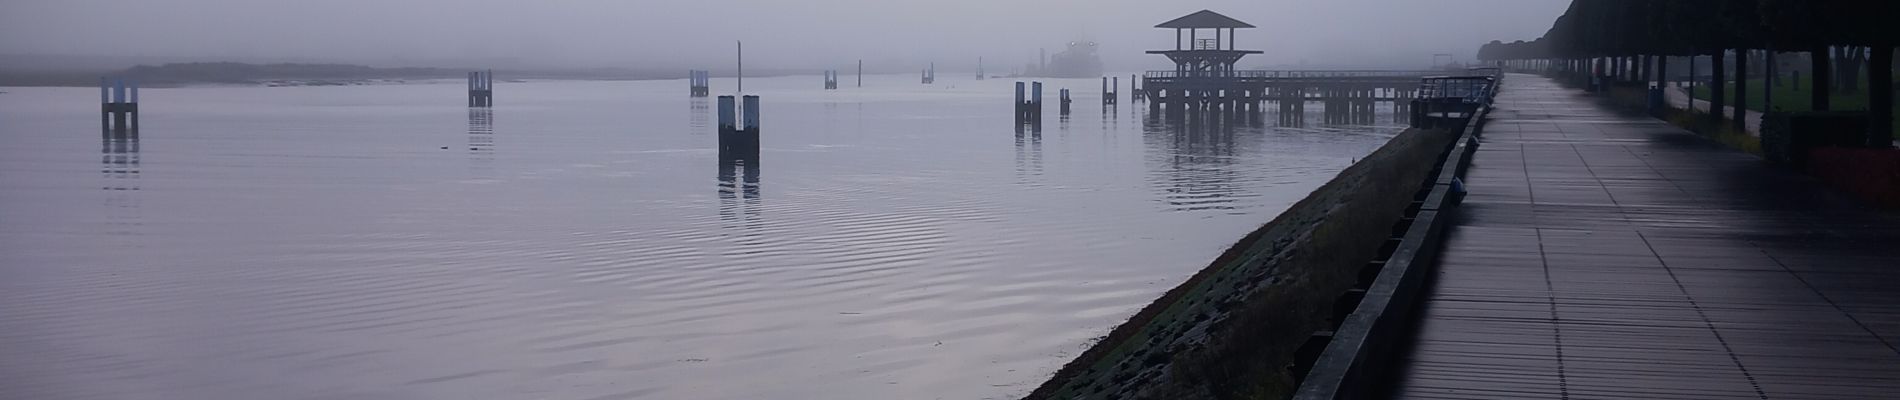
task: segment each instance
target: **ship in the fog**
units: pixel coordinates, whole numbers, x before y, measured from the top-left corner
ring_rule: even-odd
[[[1048,56],[1045,49],[1039,54],[1039,63],[1026,66],[1023,76],[1032,77],[1061,78],[1091,78],[1103,76],[1103,65],[1097,53],[1098,43],[1091,41],[1074,41],[1068,43],[1066,49]]]

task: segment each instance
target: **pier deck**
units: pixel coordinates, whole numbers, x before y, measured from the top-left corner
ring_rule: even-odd
[[[1900,217],[1862,209],[1804,176],[1766,166],[1754,157],[1722,147],[1648,117],[1616,114],[1580,93],[1537,75],[1513,75],[1506,78],[1468,175],[1469,196],[1453,221],[1424,302],[1413,346],[1396,369],[1395,398],[1826,398],[1891,398],[1900,392]]]
[[[1447,71],[1303,71],[1241,70],[1226,74],[1209,74],[1175,71],[1151,71],[1143,74],[1140,89],[1147,98],[1163,103],[1186,101],[1204,101],[1213,96],[1221,100],[1269,101],[1317,101],[1340,100],[1369,101],[1406,101],[1414,97],[1423,76],[1446,75]]]

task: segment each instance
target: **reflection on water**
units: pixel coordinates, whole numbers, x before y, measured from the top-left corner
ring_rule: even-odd
[[[479,178],[491,178],[495,176],[494,166],[496,142],[494,129],[493,108],[469,108],[468,117],[467,141],[469,158],[472,162],[470,167],[474,177]]]
[[[1168,119],[1150,118],[1144,124],[1144,138],[1150,148],[1163,149],[1161,160],[1163,178],[1154,182],[1158,185],[1164,202],[1177,211],[1234,210],[1236,202],[1245,196],[1239,187],[1238,171],[1234,167],[1237,155],[1236,135],[1260,136],[1265,132],[1255,127],[1241,125],[1258,116],[1248,112],[1216,110],[1195,110],[1190,112],[1171,114]]]
[[[710,105],[707,97],[694,97],[689,99],[689,109],[688,111],[690,132],[697,134],[703,133],[707,131],[709,127],[710,117]]]
[[[1042,175],[1042,135],[1039,129],[1026,132],[1019,130],[1015,136],[1015,150],[1016,172],[1019,183],[1029,183],[1030,179]]]
[[[108,234],[136,235],[142,222],[140,211],[140,197],[137,192],[141,190],[140,145],[138,139],[104,139],[102,143],[101,173],[105,182],[102,188],[105,194],[104,204],[105,210],[104,215]]]
[[[759,215],[761,207],[760,198],[760,163],[756,160],[720,160],[718,176],[718,195],[720,199],[719,212],[723,220],[735,226],[756,228],[761,221]]]
[[[0,368],[1,398],[211,398],[882,399],[1019,397],[1111,327],[1398,130],[1389,126],[1278,126],[1251,116],[1183,115],[1084,106],[1045,128],[1008,129],[1013,82],[1002,80],[921,86],[909,75],[867,80],[865,88],[823,92],[807,77],[759,78],[774,182],[767,202],[759,163],[718,161],[710,102],[678,94],[678,82],[524,82],[511,84],[506,117],[440,96],[462,89],[452,84],[290,88],[192,88],[165,92],[164,133],[136,142],[107,142],[95,151],[96,92],[23,87],[0,98],[0,360],[32,360],[32,368]],[[717,167],[714,192],[705,191],[705,165]]]

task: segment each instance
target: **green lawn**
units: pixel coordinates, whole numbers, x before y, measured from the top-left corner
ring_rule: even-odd
[[[1774,87],[1774,111],[1810,111],[1811,83],[1808,76],[1802,76],[1799,83],[1800,90],[1794,90],[1795,79],[1783,77],[1781,84]],[[1831,95],[1830,108],[1842,111],[1863,110],[1867,108],[1867,95],[1864,91],[1853,94],[1841,94],[1837,91]],[[1751,79],[1746,81],[1748,100],[1747,108],[1756,111],[1762,111],[1764,91],[1763,79]],[[1695,99],[1708,100],[1710,96],[1706,86],[1698,86],[1694,92]],[[1726,93],[1732,107],[1734,98],[1734,83],[1728,85]],[[1894,138],[1900,139],[1900,124],[1895,124]],[[1896,103],[1896,115],[1900,115],[1900,103]],[[1862,85],[1868,82],[1863,78]]]

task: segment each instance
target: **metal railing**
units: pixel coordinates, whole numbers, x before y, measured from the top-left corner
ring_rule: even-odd
[[[1147,78],[1229,78],[1233,77],[1244,78],[1420,78],[1435,75],[1442,75],[1445,71],[1399,70],[1246,70],[1224,71],[1167,71],[1147,71],[1143,76]]]
[[[1454,101],[1469,104],[1480,104],[1487,103],[1495,94],[1495,78],[1488,76],[1456,76],[1452,77],[1428,77],[1421,80],[1418,98],[1435,101]]]

